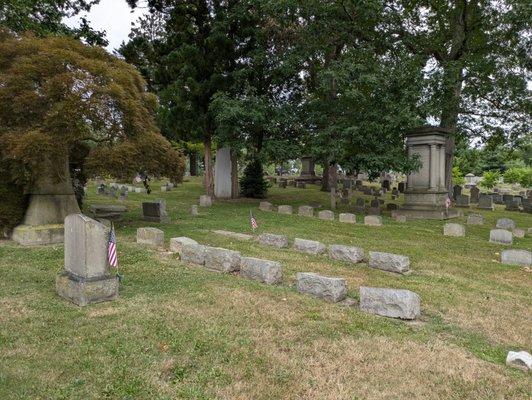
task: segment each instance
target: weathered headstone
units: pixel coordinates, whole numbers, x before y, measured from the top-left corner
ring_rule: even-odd
[[[301,239],[299,238],[295,238],[294,243],[294,249],[303,252],[316,255],[316,254],[320,254],[324,253],[326,249],[325,245],[317,241]]]
[[[364,225],[369,226],[382,226],[382,217],[375,215],[368,215],[364,217]]]
[[[271,246],[279,248],[284,248],[288,247],[288,239],[286,235],[281,235],[266,233],[264,233],[258,236],[258,242],[263,245]]]
[[[389,203],[385,205],[387,206],[386,207],[387,211],[393,211],[398,210],[398,208],[397,204],[393,203]]]
[[[318,212],[318,218],[322,220],[330,220],[330,221],[334,220],[334,215],[333,211],[329,210],[323,210]]]
[[[364,250],[361,248],[351,246],[339,245],[329,245],[328,252],[329,250],[329,257],[336,260],[346,261],[352,263],[361,263],[364,259]]]
[[[452,196],[455,201],[456,201],[458,196],[462,194],[462,187],[459,185],[454,185],[453,188],[453,194]]]
[[[154,247],[162,247],[164,244],[164,232],[160,229],[149,227],[144,227],[142,228],[138,228],[136,237],[137,243],[144,244]]]
[[[194,216],[195,216],[199,215],[198,208],[198,206],[196,205],[191,205],[190,214]]]
[[[199,199],[199,205],[202,207],[211,207],[212,205],[212,199],[210,196],[206,195],[201,195]]]
[[[527,250],[512,249],[508,250],[503,250],[501,253],[501,263],[505,264],[516,265],[528,266],[532,266],[532,252]]]
[[[347,292],[347,285],[346,280],[342,278],[338,278],[321,276],[317,274],[308,272],[301,272],[296,274],[296,284],[298,292],[320,298],[333,302],[338,302],[345,299]]]
[[[94,204],[90,206],[90,213],[93,219],[99,219],[103,218],[111,220],[117,220],[121,219],[122,215],[127,211],[126,207],[121,205],[103,204]]]
[[[474,204],[477,204],[479,201],[479,197],[480,191],[476,186],[472,186],[470,190],[470,202]]]
[[[114,300],[118,295],[118,289],[119,285],[118,278],[110,273],[108,261],[108,250],[109,228],[98,222],[82,214],[72,214],[65,217],[64,272],[57,277],[55,285],[57,294],[62,297],[80,306],[103,301]]]
[[[238,240],[243,241],[251,241],[254,237],[251,235],[238,232],[234,232],[225,230],[213,230],[212,232],[216,234]]]
[[[525,229],[515,228],[511,230],[514,237],[519,238],[524,238],[525,236]]]
[[[259,209],[263,211],[272,211],[273,209],[273,205],[269,202],[265,201],[261,201],[259,205]]]
[[[496,228],[502,229],[506,229],[510,230],[515,228],[516,227],[515,223],[512,219],[506,218],[501,218],[497,220],[496,224]]]
[[[508,211],[519,211],[521,202],[520,198],[512,198],[512,199],[505,202],[505,210]]]
[[[478,208],[481,209],[494,210],[493,197],[492,195],[486,194],[480,194],[478,205]]]
[[[410,262],[409,257],[404,256],[390,253],[380,252],[369,252],[369,261],[368,265],[372,268],[378,269],[391,272],[400,273],[402,274],[408,272],[410,268]]]
[[[382,181],[381,185],[383,189],[390,190],[390,181],[386,179]]]
[[[421,315],[421,301],[419,295],[408,290],[398,289],[379,288],[369,287],[360,287],[360,309],[365,312],[382,316],[394,318],[406,319],[410,320],[415,319]]]
[[[232,168],[231,151],[231,147],[223,147],[216,150],[216,155],[214,169],[214,198],[229,199],[233,197],[232,174],[233,173]]]
[[[404,193],[405,189],[405,182],[399,182],[398,185],[398,190],[400,193]]]
[[[455,223],[448,223],[444,225],[443,233],[445,237],[446,236],[461,237],[465,236],[465,228],[463,225]]]
[[[396,222],[402,223],[406,223],[407,221],[407,219],[405,215],[399,214],[394,214],[394,216],[393,217]]]
[[[465,208],[469,208],[470,206],[470,197],[466,195],[461,194],[456,196],[456,201],[455,206]]]
[[[282,279],[282,265],[278,262],[249,257],[242,257],[240,261],[240,275],[244,277],[262,282],[268,284],[274,284],[281,283]]]
[[[166,201],[163,199],[159,199],[152,202],[142,202],[142,219],[147,221],[154,222],[160,222],[164,223],[169,222],[169,218],[166,211]]]
[[[200,265],[205,265],[205,248],[206,246],[198,244],[184,244],[181,249],[181,262],[188,263]]]
[[[293,209],[291,205],[282,205],[278,206],[278,213],[281,214],[291,215],[293,213]]]
[[[352,213],[340,213],[339,216],[339,222],[343,223],[347,223],[356,224],[356,215]]]
[[[470,225],[483,225],[484,223],[484,217],[480,214],[469,214],[467,218],[467,224]]]
[[[225,273],[236,271],[240,270],[240,264],[241,256],[239,252],[231,250],[215,247],[205,246],[205,267],[214,270]]]
[[[513,240],[513,236],[511,232],[505,229],[494,229],[490,231],[490,237],[489,241],[493,243],[503,244],[508,245],[512,244]]]
[[[365,211],[365,199],[360,197],[356,199],[355,206],[355,212],[358,213],[364,213]]]
[[[298,215],[300,216],[313,217],[314,215],[314,208],[310,206],[299,206],[298,209]]]
[[[191,244],[198,244],[197,241],[187,237],[176,237],[170,239],[169,250],[176,253],[181,254],[181,253],[183,246]]]

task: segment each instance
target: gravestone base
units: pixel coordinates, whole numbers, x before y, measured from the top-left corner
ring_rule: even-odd
[[[404,215],[408,219],[429,219],[444,220],[459,217],[462,215],[462,211],[451,209],[446,209],[444,205],[448,195],[446,191],[438,192],[423,192],[405,191],[405,204],[401,209],[397,211],[396,215]]]
[[[113,300],[118,297],[119,279],[115,276],[111,276],[92,278],[81,278],[63,271],[56,279],[55,287],[59,296],[79,306],[85,306],[89,304]]]
[[[49,224],[47,225],[39,225],[35,226],[25,225],[20,225],[14,228],[12,234],[12,240],[24,246],[41,245],[63,243],[64,241],[64,224]]]

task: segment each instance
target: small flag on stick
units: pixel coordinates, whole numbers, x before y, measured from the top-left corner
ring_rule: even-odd
[[[253,231],[258,228],[258,224],[250,209],[250,221],[251,227]]]
[[[108,249],[108,261],[110,266],[117,268],[118,266],[117,252],[116,243],[116,236],[114,228],[114,224],[113,226],[112,224],[109,236]]]
[[[445,201],[445,205],[446,209],[449,209],[451,205],[451,200],[448,196],[447,199]]]

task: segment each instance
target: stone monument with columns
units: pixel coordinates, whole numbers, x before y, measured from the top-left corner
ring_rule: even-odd
[[[309,156],[302,156],[301,159],[302,167],[300,176],[296,178],[297,181],[301,181],[311,183],[313,183],[322,179],[316,175],[315,170],[315,165],[313,157]]]
[[[409,157],[417,155],[421,164],[420,169],[408,175],[406,184],[404,205],[397,213],[413,219],[446,219],[460,216],[460,212],[451,208],[447,209],[446,204],[448,193],[446,186],[446,162],[446,138],[451,133],[448,129],[432,126],[424,126],[413,130],[407,134],[406,144]]]

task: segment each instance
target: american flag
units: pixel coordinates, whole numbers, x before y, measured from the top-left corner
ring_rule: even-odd
[[[109,236],[108,249],[108,261],[111,267],[118,267],[117,251],[116,244],[116,237],[114,227],[112,224]]]
[[[250,209],[250,219],[251,227],[253,231],[258,228],[258,224]]]
[[[451,200],[448,196],[447,199],[445,201],[445,206],[447,210],[451,205]]]

